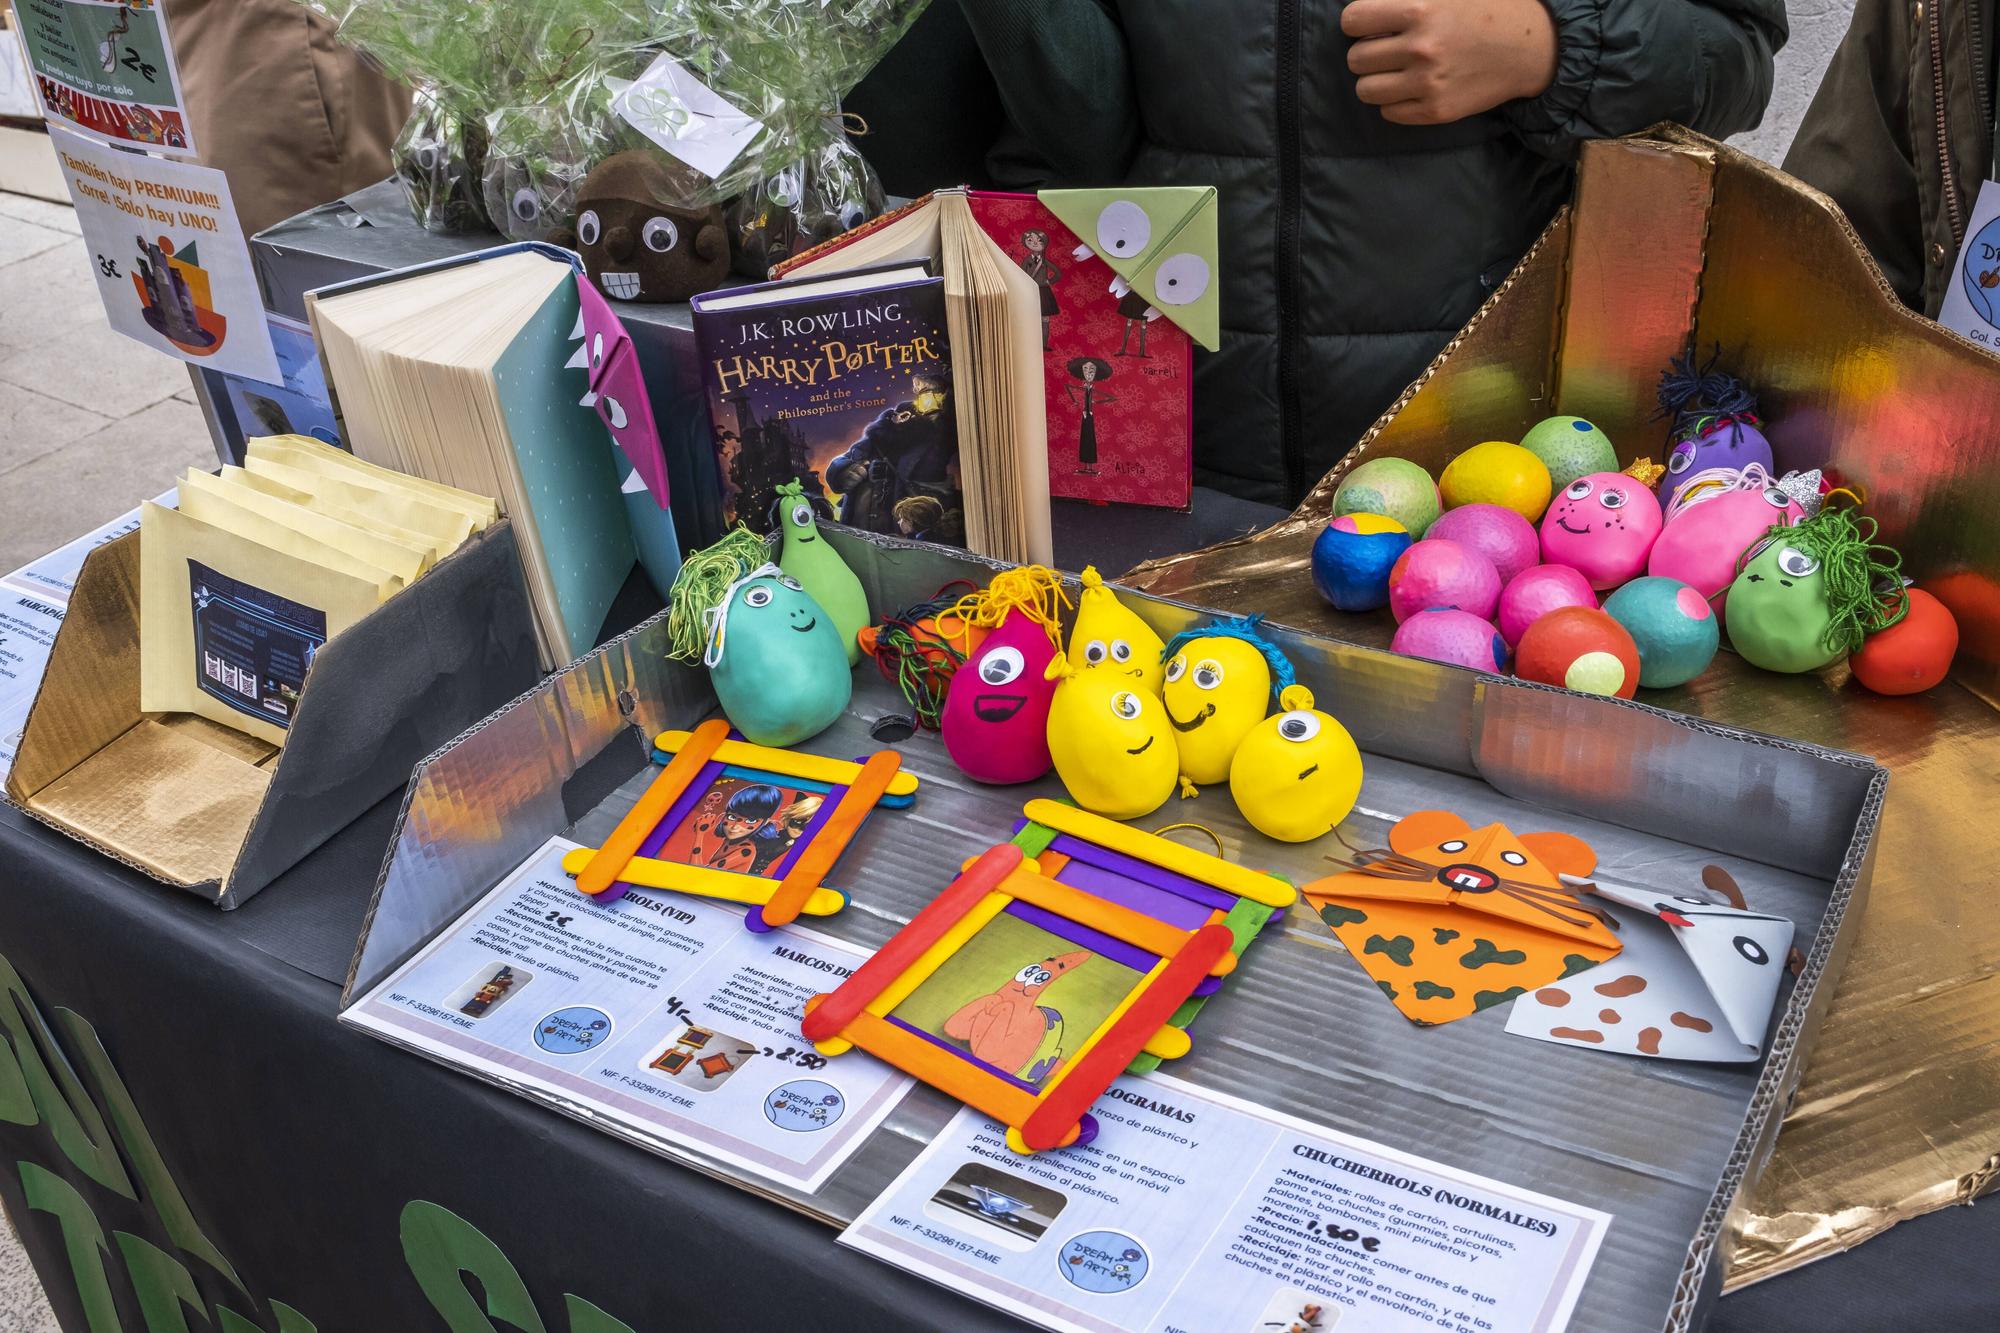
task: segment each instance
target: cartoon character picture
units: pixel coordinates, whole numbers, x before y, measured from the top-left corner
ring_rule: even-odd
[[[1044,351],[1049,347],[1053,320],[1060,313],[1061,307],[1053,289],[1062,276],[1061,271],[1047,258],[1048,234],[1044,229],[1028,229],[1021,234],[1020,239],[1024,254],[1019,261],[1021,268],[1038,284]]]
[[[736,873],[757,873],[753,867],[761,854],[760,840],[784,802],[784,792],[768,783],[741,786],[732,792],[713,791],[705,798],[695,824],[691,863]]]
[[[752,836],[756,854],[749,871],[752,875],[770,875],[773,869],[790,851],[817,816],[824,802],[818,795],[802,795],[782,808]]]
[[[992,992],[969,1001],[946,1020],[943,1031],[948,1038],[963,1043],[977,1060],[1030,1084],[1039,1084],[1055,1073],[1066,1057],[1064,1046],[1064,1016],[1060,1010],[1038,1003],[1039,997],[1058,978],[1094,957],[1088,950],[1075,950],[1025,965]]]
[[[896,531],[895,508],[904,499],[923,495],[938,500],[942,509],[952,509],[960,503],[951,472],[957,461],[957,435],[948,371],[940,369],[916,372],[910,380],[910,397],[882,410],[849,447],[830,461],[825,470],[829,489],[841,496],[840,521],[875,533]]]
[[[178,246],[166,235],[151,240],[135,237],[138,254],[133,262],[130,275],[139,298],[145,323],[182,350],[196,356],[208,356],[220,349],[226,336],[226,318],[214,310],[208,271],[200,267],[196,245]]]
[[[687,185],[677,181],[668,159],[650,149],[633,149],[606,157],[582,181],[577,197],[576,244],[591,278],[614,300],[645,303],[677,303],[719,285],[729,272],[729,249],[720,206],[686,209],[673,201],[687,197]]]
[[[1568,566],[1583,574],[1599,592],[1616,588],[1644,573],[1650,552],[1664,527],[1660,502],[1647,485],[1624,473],[1598,472],[1573,480],[1552,502],[1540,525],[1542,554],[1546,563]]]
[[[1078,406],[1081,414],[1078,439],[1078,474],[1096,475],[1099,452],[1095,411],[1097,406],[1118,401],[1116,397],[1102,391],[1098,385],[1112,376],[1113,369],[1109,361],[1096,357],[1076,357],[1067,362],[1067,372],[1075,382],[1064,386],[1070,401]]]

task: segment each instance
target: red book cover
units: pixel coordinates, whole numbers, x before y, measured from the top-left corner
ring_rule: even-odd
[[[1116,274],[1032,195],[973,191],[968,197],[975,221],[1040,285],[1049,448],[1049,483],[1051,495],[1088,501],[1185,509],[1190,505],[1192,480],[1191,337],[1171,321],[1158,316],[1137,292],[1115,293]]]

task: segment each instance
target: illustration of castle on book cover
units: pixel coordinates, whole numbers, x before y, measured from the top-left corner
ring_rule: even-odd
[[[698,298],[694,315],[716,445],[725,523],[740,521],[760,534],[774,530],[776,487],[798,478],[826,517],[870,531],[959,546],[966,544],[962,489],[942,282],[928,279],[735,310],[703,310]]]

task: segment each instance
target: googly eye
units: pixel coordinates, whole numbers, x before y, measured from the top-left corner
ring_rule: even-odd
[[[1319,734],[1321,727],[1320,719],[1311,712],[1301,710],[1286,713],[1279,718],[1277,728],[1278,735],[1289,742],[1300,743],[1310,740]]]
[[[865,210],[861,204],[850,202],[841,206],[838,216],[839,223],[844,230],[852,230],[860,225],[866,218]]]
[[[595,245],[599,240],[601,232],[600,220],[594,210],[586,210],[579,215],[577,223],[577,234],[580,244],[587,246]]]
[[[1112,640],[1110,647],[1110,653],[1113,661],[1122,664],[1127,662],[1131,659],[1132,651],[1130,644],[1123,640]]]
[[[1792,502],[1789,495],[1777,487],[1768,487],[1763,490],[1762,495],[1767,504],[1781,511],[1789,509]]]
[[[790,208],[799,202],[802,194],[802,179],[797,167],[783,169],[776,173],[768,180],[767,193],[772,202],[782,208]]]
[[[1096,231],[1099,249],[1114,257],[1133,257],[1143,252],[1150,239],[1150,220],[1142,207],[1128,200],[1119,200],[1106,205],[1097,218]]]
[[[804,592],[803,585],[794,579],[788,576],[780,576],[778,581],[784,586],[794,591]]]
[[[1211,659],[1204,659],[1195,666],[1193,676],[1194,683],[1202,690],[1211,691],[1219,687],[1224,678],[1224,670],[1220,663]]]
[[[601,367],[603,361],[604,341],[602,333],[593,335],[591,355],[591,363],[593,368]]]
[[[1624,507],[1629,498],[1623,490],[1608,488],[1599,496],[1600,505],[1608,509],[1614,510]]]
[[[541,204],[533,188],[524,188],[516,191],[510,202],[510,210],[515,218],[524,223],[533,223],[539,220],[541,212]]]
[[[1694,460],[1694,444],[1684,443],[1675,447],[1670,454],[1667,465],[1669,473],[1677,476],[1689,470]]]
[[[1083,656],[1087,665],[1095,666],[1105,661],[1109,651],[1106,644],[1100,640],[1092,640],[1085,645]]]
[[[1120,692],[1113,696],[1111,705],[1113,713],[1120,718],[1129,721],[1138,718],[1144,710],[1139,696],[1130,692]]]
[[[1185,252],[1173,255],[1160,264],[1156,272],[1154,283],[1156,297],[1163,305],[1182,306],[1195,302],[1207,292],[1210,284],[1210,267],[1200,255]]]
[[[1454,839],[1439,844],[1439,850],[1448,853],[1455,853],[1464,851],[1468,845],[1464,840]]]
[[[1567,498],[1579,501],[1588,498],[1593,492],[1595,486],[1587,479],[1579,478],[1566,488],[1564,493]]]
[[[1522,853],[1511,850],[1503,850],[1500,855],[1500,859],[1507,864],[1515,866],[1524,866],[1527,862],[1527,857]]]
[[[1809,554],[1794,547],[1786,546],[1781,549],[1776,562],[1782,572],[1796,578],[1804,577],[1811,574],[1819,568],[1819,561]]]
[[[773,600],[773,594],[768,587],[758,586],[750,588],[745,594],[745,603],[749,606],[755,608],[767,607]]]
[[[814,514],[811,505],[802,500],[791,508],[789,520],[794,526],[804,528],[814,526]]]
[[[672,250],[678,243],[679,231],[673,221],[664,217],[653,217],[641,229],[641,239],[648,249],[656,253],[665,253]]]
[[[1164,676],[1165,681],[1170,683],[1179,681],[1185,673],[1187,668],[1187,663],[1184,655],[1175,655],[1166,665]]]
[[[428,173],[435,171],[439,160],[439,154],[436,146],[426,144],[416,149],[413,155],[416,164],[423,172]]]
[[[980,678],[989,685],[1005,685],[1017,679],[1025,668],[1025,658],[1019,650],[1009,646],[997,647],[983,659],[979,669]]]

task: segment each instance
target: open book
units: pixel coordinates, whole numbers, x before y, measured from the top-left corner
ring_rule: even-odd
[[[977,224],[965,190],[940,191],[800,255],[779,271],[786,280],[815,278],[902,262],[929,261],[942,276],[952,367],[967,547],[976,552],[1009,561],[1048,564],[1053,560],[1050,530],[1047,430],[1041,342],[1041,301],[1039,285]]]

